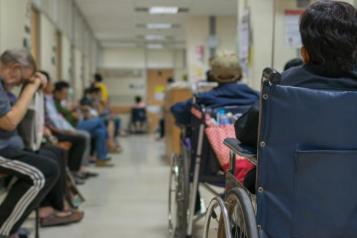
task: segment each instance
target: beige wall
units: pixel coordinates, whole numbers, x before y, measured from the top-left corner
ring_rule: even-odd
[[[23,47],[23,41],[25,36],[25,32],[24,28],[29,16],[27,11],[28,9],[29,0],[0,0],[0,51],[2,52],[7,49]]]
[[[174,69],[175,73],[175,78],[178,80],[182,79],[187,72],[186,67],[184,50],[177,49],[149,50],[142,48],[104,48],[100,57],[101,58],[100,67],[101,69],[112,73],[107,73],[105,80],[108,86],[109,92],[110,93],[113,105],[122,106],[127,106],[132,104],[135,95],[141,95],[146,96],[146,69]],[[118,77],[113,71],[119,70],[122,69],[131,69],[143,72],[136,77],[124,76]]]
[[[191,81],[195,81],[200,80],[206,78],[205,73],[208,69],[209,53],[208,43],[209,35],[209,16],[193,16],[187,18],[186,23],[186,42],[188,70],[188,76]],[[236,51],[236,35],[237,27],[236,16],[217,16],[216,20],[217,23],[216,27],[218,43],[217,50],[220,51]],[[199,58],[196,51],[199,46],[204,46],[204,55],[203,59]]]
[[[56,55],[56,29],[54,26],[47,17],[43,14],[41,14],[40,17],[40,53],[41,63],[40,67],[41,69],[49,72],[52,77],[56,80]]]
[[[208,16],[197,16],[195,17],[188,17],[186,21],[186,45],[188,74],[189,80],[194,81],[202,79],[205,77],[205,72],[208,68],[209,51],[207,46],[207,42],[209,34],[209,23]],[[204,52],[203,59],[199,59],[196,52],[198,47],[202,47],[200,46],[204,47]]]
[[[68,38],[64,35],[60,36],[62,37],[61,44],[62,44],[61,48],[62,52],[62,74],[62,80],[70,81],[71,79],[71,72],[72,68],[71,59],[71,44]]]

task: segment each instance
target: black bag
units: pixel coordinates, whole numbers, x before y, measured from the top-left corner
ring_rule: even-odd
[[[259,117],[259,103],[257,103],[254,105],[235,122],[234,126],[237,139],[243,144],[252,147],[257,148],[258,133]]]

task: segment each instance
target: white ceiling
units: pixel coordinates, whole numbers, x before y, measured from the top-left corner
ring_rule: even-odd
[[[156,34],[165,35],[170,38],[166,42],[167,46],[180,48],[184,46],[185,34],[185,17],[190,16],[204,15],[208,16],[212,15],[216,16],[225,15],[236,15],[237,6],[236,8],[237,0],[76,0],[77,4],[87,20],[97,38],[102,46],[106,47],[143,45],[145,41],[141,36]],[[176,15],[154,16],[147,13],[134,11],[138,7],[149,7],[152,6],[177,6],[190,9],[188,13],[180,13]],[[166,30],[150,30],[138,27],[137,25],[146,23],[168,23],[179,24],[178,28]]]

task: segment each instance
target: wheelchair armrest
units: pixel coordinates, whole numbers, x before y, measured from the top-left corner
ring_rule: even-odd
[[[224,145],[226,145],[233,153],[244,157],[248,159],[252,164],[257,165],[257,153],[256,149],[252,148],[252,147],[241,144],[239,140],[235,138],[228,138],[224,140]]]

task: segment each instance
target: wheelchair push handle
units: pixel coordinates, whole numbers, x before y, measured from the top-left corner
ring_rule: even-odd
[[[272,68],[266,68],[263,70],[262,81],[263,83],[267,83],[273,84],[275,85],[280,83],[282,79],[282,77],[280,73],[276,70]]]

